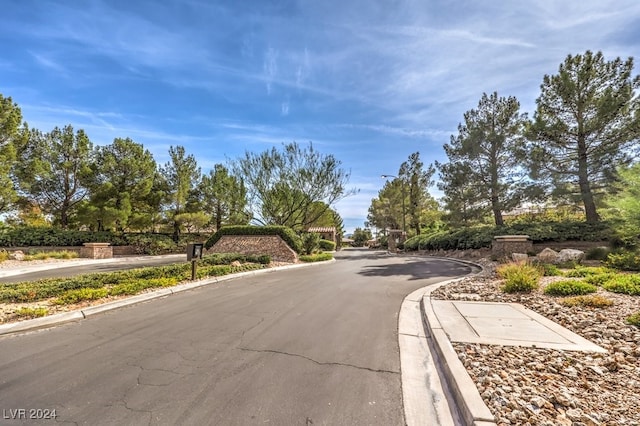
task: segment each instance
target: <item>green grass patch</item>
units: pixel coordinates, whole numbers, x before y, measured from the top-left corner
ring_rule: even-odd
[[[60,305],[65,305],[78,303],[82,301],[91,300],[95,300],[103,298],[108,296],[109,292],[108,288],[82,288],[80,289],[68,290],[58,297],[53,303]]]
[[[506,280],[501,290],[507,293],[529,293],[537,289],[539,285],[539,281],[541,274],[540,269],[535,266],[528,263],[517,263],[513,262],[498,266],[496,270],[498,277]]]
[[[42,317],[48,315],[49,311],[46,307],[38,307],[34,308],[26,307],[21,307],[13,313],[19,318],[35,318]]]
[[[629,271],[640,271],[640,252],[634,251],[624,251],[626,252],[614,253],[610,253],[607,257],[605,264],[610,267],[620,270]]]
[[[627,323],[631,325],[633,325],[637,327],[640,327],[640,312],[638,312],[632,315],[627,318]]]
[[[541,269],[543,276],[563,276],[564,274],[556,265],[544,263],[543,263],[536,265]]]
[[[26,254],[24,257],[25,261],[37,260],[56,259],[70,259],[79,257],[78,253],[73,251],[61,250],[63,251],[58,251],[38,252]]]
[[[619,275],[614,272],[610,271],[612,272],[607,272],[599,274],[588,276],[584,278],[584,281],[590,284],[595,285],[601,287],[607,282]]]
[[[576,266],[575,268],[570,270],[565,273],[565,276],[573,278],[582,278],[607,273],[612,271],[608,268],[600,267],[594,267]]]
[[[562,299],[559,303],[565,306],[569,307],[573,307],[577,306],[580,307],[603,308],[607,307],[612,306],[614,302],[612,300],[600,295],[592,294],[587,295],[581,295]]]
[[[58,297],[63,304],[75,303],[79,301],[95,298],[100,292],[83,291],[71,292],[73,290],[109,288],[109,295],[135,294],[148,288],[172,286],[191,278],[191,264],[187,262],[165,266],[142,268],[126,271],[122,271],[110,273],[90,274],[67,278],[45,279],[32,282],[24,282],[4,285],[0,286],[0,303],[9,303],[32,302],[54,297]],[[272,260],[267,256],[248,256],[231,254],[208,256],[197,264],[197,278],[204,278],[210,276],[219,276],[237,272],[261,269]],[[240,265],[230,265],[237,261]],[[248,261],[252,263],[242,263]]]
[[[595,285],[589,284],[583,281],[575,280],[564,280],[551,283],[546,286],[543,292],[548,295],[557,296],[583,295],[597,292],[597,288]]]
[[[636,296],[640,295],[640,274],[618,274],[606,282],[603,286],[603,288],[611,292],[624,294]]]
[[[331,253],[316,253],[318,254],[304,255],[299,256],[299,260],[303,262],[316,262],[327,261],[333,259],[333,254]]]

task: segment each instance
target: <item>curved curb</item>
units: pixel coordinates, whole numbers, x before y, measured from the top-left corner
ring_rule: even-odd
[[[240,278],[285,270],[302,268],[332,263],[336,261],[335,258],[327,261],[290,265],[244,272],[216,277],[212,277],[200,280],[177,285],[170,288],[164,288],[150,292],[136,295],[123,299],[89,307],[84,309],[56,314],[39,318],[0,325],[0,337],[11,334],[29,331],[53,326],[72,321],[81,320],[93,315],[151,300],[168,296],[219,282]]]
[[[444,281],[428,287],[424,293],[420,303],[425,329],[433,348],[438,367],[446,383],[452,403],[457,409],[466,425],[483,426],[497,425],[495,418],[483,400],[476,386],[459,358],[434,312],[431,302],[431,293],[441,287],[469,277],[469,276]],[[484,266],[471,262],[458,259],[447,259],[479,267],[481,271],[477,275],[484,272]]]

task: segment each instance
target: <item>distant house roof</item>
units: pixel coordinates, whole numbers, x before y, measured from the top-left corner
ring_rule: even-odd
[[[336,228],[334,227],[312,227],[308,229],[308,232],[321,233],[327,233],[336,232]]]

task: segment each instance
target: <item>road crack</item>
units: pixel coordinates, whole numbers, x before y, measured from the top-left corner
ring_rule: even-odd
[[[244,351],[259,353],[268,353],[288,356],[300,358],[310,361],[315,364],[322,366],[338,366],[358,369],[375,373],[393,374],[396,375],[401,374],[397,371],[394,371],[382,369],[377,369],[366,367],[364,367],[346,363],[332,362],[321,362],[313,359],[309,357],[303,355],[274,350],[264,349],[259,349],[245,348],[241,347],[237,349]]]

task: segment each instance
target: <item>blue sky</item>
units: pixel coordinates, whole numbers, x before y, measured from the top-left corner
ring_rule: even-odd
[[[231,0],[227,1],[183,0],[87,0],[83,1],[11,0],[3,2],[0,32],[0,92],[18,103],[29,126],[45,131],[68,124],[85,130],[95,145],[107,145],[117,137],[130,137],[150,150],[159,164],[166,163],[170,145],[181,145],[196,158],[205,173],[217,163],[226,163],[247,151],[260,152],[287,142],[312,143],[321,153],[334,155],[351,174],[350,186],[361,191],[336,205],[349,231],[364,224],[370,203],[384,183],[380,174],[394,174],[412,152],[419,151],[424,162],[447,161],[442,147],[456,131],[465,111],[476,107],[483,92],[517,96],[524,112],[533,113],[543,75],[554,74],[567,55],[601,50],[608,59],[632,56],[640,61],[640,3],[636,0],[531,0],[527,1],[465,0],[321,0]]]

